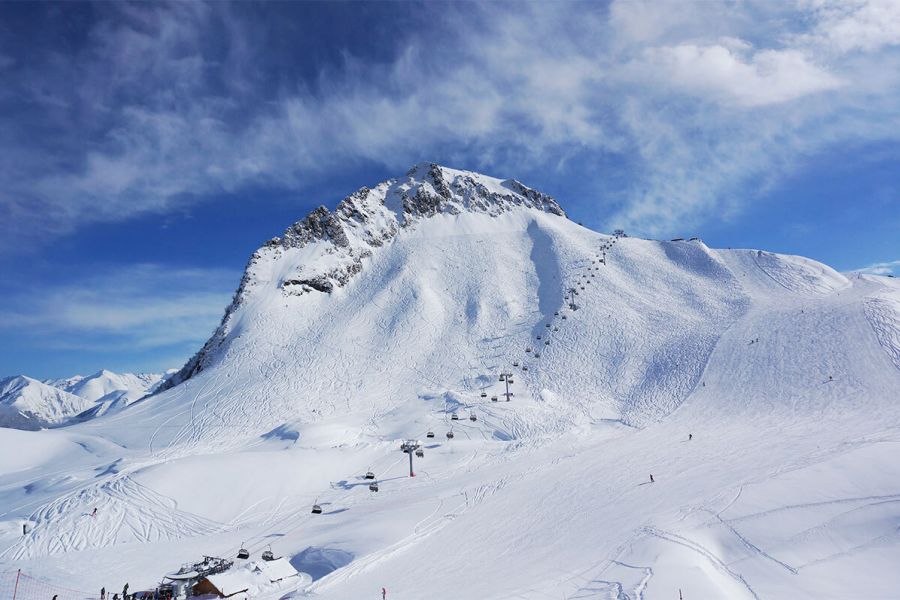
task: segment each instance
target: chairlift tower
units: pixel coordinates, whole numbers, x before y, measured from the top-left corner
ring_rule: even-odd
[[[416,451],[421,448],[421,443],[417,440],[407,440],[401,443],[401,450],[409,455],[409,463],[410,477],[414,477],[415,475],[413,467],[413,456]]]
[[[513,375],[511,372],[503,372],[503,380],[505,384],[506,391],[503,395],[506,397],[506,401],[509,402],[512,395],[509,389],[510,382]]]

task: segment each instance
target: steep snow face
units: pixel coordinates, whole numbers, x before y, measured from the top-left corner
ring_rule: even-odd
[[[13,376],[0,381],[0,427],[35,430],[59,424],[94,404],[89,400],[69,393],[25,376]]]
[[[411,229],[424,219],[442,215],[478,214],[495,217],[520,209],[529,209],[563,217],[565,213],[552,197],[532,189],[513,179],[503,180],[472,172],[451,169],[431,163],[420,163],[409,170],[405,176],[383,182],[371,189],[364,187],[342,200],[332,213],[323,205],[287,229],[281,238],[273,238],[253,254],[233,300],[220,326],[206,345],[181,370],[161,387],[165,389],[184,381],[205,368],[214,360],[233,327],[232,315],[236,309],[254,295],[254,289],[262,283],[268,292],[273,283],[285,297],[315,293],[330,293],[346,284],[362,270],[364,260],[390,241],[403,229]]]

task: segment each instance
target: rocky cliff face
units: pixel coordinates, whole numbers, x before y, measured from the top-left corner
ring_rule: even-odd
[[[383,182],[372,188],[364,187],[344,198],[332,212],[322,205],[287,228],[283,235],[269,240],[251,256],[239,286],[217,330],[199,352],[158,391],[167,389],[184,381],[205,368],[228,338],[232,316],[261,283],[277,285],[283,295],[290,296],[318,293],[329,293],[348,284],[353,277],[363,269],[363,261],[405,229],[415,227],[416,222],[442,214],[458,214],[468,211],[496,216],[511,210],[533,209],[565,217],[565,213],[553,198],[511,179],[502,180],[471,172],[451,169],[431,163],[421,163],[414,166],[402,177]],[[274,263],[280,263],[279,272],[288,272],[273,280]]]

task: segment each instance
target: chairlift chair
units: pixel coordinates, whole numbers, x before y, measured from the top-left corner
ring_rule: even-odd
[[[536,338],[537,340],[541,340],[543,338],[539,335],[537,335]]]
[[[509,379],[509,383],[512,384],[515,382],[511,379]]]
[[[528,353],[532,352],[532,348],[529,346],[530,347],[526,347],[526,353]]]
[[[275,559],[274,553],[272,551],[270,546],[268,549],[262,552],[261,557],[263,561],[274,561]]]
[[[560,313],[557,311],[555,312],[554,313],[555,316],[559,316]]]
[[[454,421],[460,420],[459,419],[458,414],[454,413],[451,416],[451,420]]]
[[[424,457],[424,450],[420,448],[415,451],[416,456],[420,458]]]
[[[312,514],[320,514],[322,513],[322,509],[320,505],[316,504],[314,504],[312,508]]]
[[[245,548],[243,542],[237,554],[237,558],[240,559],[247,559],[251,556],[250,555],[249,551]]]
[[[448,431],[446,434],[447,439],[453,439],[454,437],[454,435],[452,431]]]
[[[496,402],[498,401],[498,397],[496,396],[492,396],[491,399],[492,402]]]
[[[539,358],[540,357],[540,353],[536,352],[535,354],[535,358]]]
[[[477,421],[477,416],[473,413],[469,415],[469,420],[473,422]]]
[[[379,487],[377,482],[372,482],[369,486],[369,490],[373,492],[377,492],[379,491]]]
[[[545,345],[550,345],[550,340],[546,340],[548,341],[545,341]]]
[[[480,397],[484,398],[488,397],[487,396],[486,392],[481,392]]]
[[[505,375],[502,373],[500,373],[500,381],[502,381],[506,380],[506,375]]]
[[[426,435],[427,438],[434,438],[435,436],[435,435],[433,431],[428,431]]]
[[[519,366],[519,362],[518,361],[514,361],[513,364],[514,367],[518,367]]]
[[[372,471],[368,471],[365,475],[365,479],[370,480],[376,479],[375,478],[375,476],[373,472]]]
[[[524,371],[528,371],[528,367],[523,365],[522,370]]]

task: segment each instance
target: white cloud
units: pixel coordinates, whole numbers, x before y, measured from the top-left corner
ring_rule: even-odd
[[[49,292],[41,290],[25,291],[11,299],[11,304],[16,307],[0,314],[0,329],[22,332],[44,339],[48,347],[74,347],[109,350],[117,348],[140,349],[166,347],[187,343],[198,344],[204,341],[220,321],[235,284],[235,274],[222,270],[186,269],[166,269],[150,263],[102,270],[77,282],[53,286]]]
[[[614,164],[628,170],[625,175],[583,168],[572,176],[591,178],[603,193],[598,210],[613,222],[653,235],[738,211],[761,189],[813,154],[835,144],[900,137],[900,102],[899,57],[893,53],[896,8],[884,3],[829,4],[613,2],[609,9],[581,4],[466,4],[464,8],[441,7],[438,31],[425,26],[408,28],[392,61],[374,63],[352,56],[322,72],[318,80],[265,91],[256,74],[267,59],[264,39],[224,4],[120,5],[92,31],[90,49],[62,63],[60,89],[40,87],[42,102],[60,101],[60,127],[74,127],[73,140],[52,140],[69,152],[47,152],[20,144],[0,162],[0,218],[18,224],[6,239],[57,235],[91,222],[120,220],[148,212],[163,212],[253,183],[300,188],[310,180],[334,176],[355,160],[373,161],[399,171],[425,157],[464,157],[484,170],[525,179],[533,169],[567,169],[567,165]],[[224,23],[224,52],[212,53],[205,45],[212,23]],[[612,179],[629,183],[610,188]],[[73,126],[68,116],[82,115]]]
[[[896,260],[892,261],[876,263],[856,270],[853,272],[876,275],[883,275],[896,274],[900,273],[900,260]]]
[[[895,0],[844,0],[837,2],[830,0],[813,0],[805,3],[816,22],[811,31],[800,36],[808,43],[820,45],[824,44],[841,53],[853,51],[874,52],[886,46],[900,45],[900,3]]]
[[[675,89],[703,99],[711,99],[747,107],[767,106],[795,100],[804,96],[837,88],[842,84],[838,78],[810,62],[804,54],[797,50],[766,50],[752,52],[747,42],[731,38],[728,47],[721,44],[704,45],[684,44],[647,50],[643,61],[635,65],[642,76],[659,81],[665,81]]]

